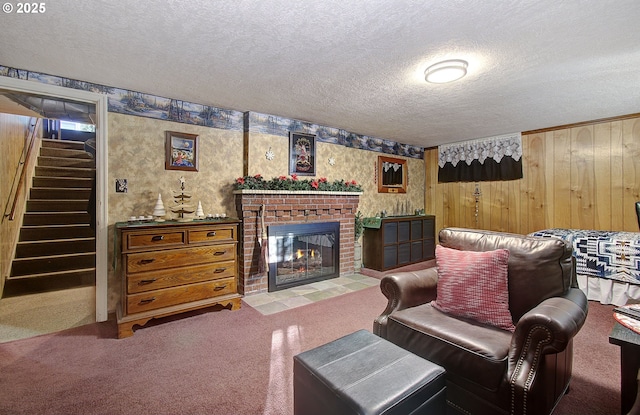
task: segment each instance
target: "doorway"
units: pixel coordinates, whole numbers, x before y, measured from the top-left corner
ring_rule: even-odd
[[[68,101],[74,101],[94,105],[96,116],[95,124],[96,128],[96,144],[95,148],[96,166],[96,215],[95,242],[96,246],[95,271],[95,318],[97,322],[106,321],[108,316],[108,290],[107,286],[108,276],[108,255],[107,242],[108,238],[107,189],[106,182],[108,170],[107,143],[107,111],[108,105],[106,95],[23,80],[5,77],[0,77],[0,89],[19,93],[23,93]]]

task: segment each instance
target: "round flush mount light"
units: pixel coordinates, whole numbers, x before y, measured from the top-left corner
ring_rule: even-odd
[[[425,71],[425,81],[432,83],[448,83],[459,79],[465,76],[467,72],[468,63],[467,61],[454,59],[456,60],[448,60],[437,63],[428,67]]]

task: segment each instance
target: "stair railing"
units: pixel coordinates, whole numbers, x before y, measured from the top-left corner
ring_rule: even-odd
[[[25,137],[25,144],[21,158],[18,165],[18,168],[14,177],[14,185],[12,185],[12,190],[15,184],[16,178],[19,178],[15,192],[10,192],[9,197],[9,202],[11,199],[11,194],[14,193],[12,202],[7,204],[6,206],[12,206],[8,214],[5,207],[4,217],[8,217],[12,222],[15,218],[15,214],[18,200],[20,195],[25,191],[26,181],[26,173],[29,171],[34,159],[31,154],[37,140],[37,133],[40,128],[42,120],[34,117],[30,119],[29,128]]]

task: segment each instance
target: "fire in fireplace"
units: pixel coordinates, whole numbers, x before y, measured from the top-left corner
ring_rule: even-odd
[[[339,276],[339,238],[340,222],[322,222],[320,223],[273,225],[268,227],[269,272],[268,285],[268,291],[275,291],[323,280]]]

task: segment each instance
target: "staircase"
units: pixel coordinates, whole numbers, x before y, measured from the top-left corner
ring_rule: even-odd
[[[85,151],[83,142],[43,139],[25,212],[10,276],[5,282],[4,297],[90,285],[95,284],[95,232],[91,225],[91,217],[87,211],[92,191],[92,186],[95,175],[95,162],[91,155]]]

